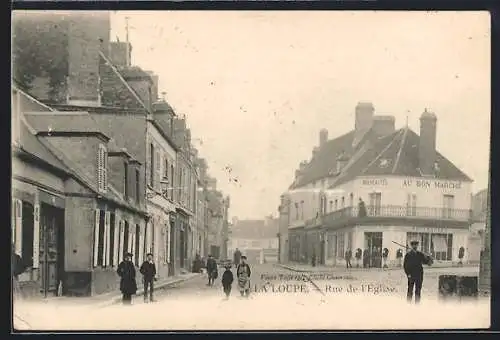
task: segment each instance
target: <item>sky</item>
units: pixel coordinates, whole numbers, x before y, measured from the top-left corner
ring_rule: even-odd
[[[437,149],[475,180],[472,190],[477,191],[487,187],[490,131],[490,18],[488,12],[470,12],[240,11],[165,11],[133,12],[113,12],[111,38],[125,40],[125,17],[129,17],[129,38],[132,45],[132,63],[159,75],[159,90],[180,116],[185,114],[194,139],[193,143],[207,161],[211,175],[218,179],[218,188],[231,197],[230,216],[258,219],[270,214],[276,215],[280,196],[293,181],[295,171],[301,160],[310,160],[313,147],[319,143],[319,130],[327,128],[332,139],[354,129],[354,109],[358,101],[373,102],[376,114],[388,114],[396,116],[396,129],[407,124],[418,133],[420,115],[426,108],[437,115]]]

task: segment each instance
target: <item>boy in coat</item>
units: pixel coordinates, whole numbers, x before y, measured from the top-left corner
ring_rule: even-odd
[[[117,269],[117,273],[120,277],[120,289],[123,295],[122,301],[124,305],[131,305],[132,301],[132,295],[136,294],[137,289],[136,278],[136,273],[134,265],[132,262],[132,253],[126,253],[123,261],[119,264]]]
[[[144,302],[147,303],[148,301],[148,289],[149,291],[149,302],[156,302],[153,298],[154,286],[154,282],[156,279],[156,269],[155,265],[153,261],[153,254],[149,253],[148,252],[146,261],[144,261],[140,268],[140,272],[143,276],[144,290]]]
[[[231,270],[231,265],[229,264],[225,266],[225,270],[222,277],[222,282],[223,290],[226,296],[226,299],[229,299],[230,293],[231,293],[232,285],[234,278],[233,274]]]

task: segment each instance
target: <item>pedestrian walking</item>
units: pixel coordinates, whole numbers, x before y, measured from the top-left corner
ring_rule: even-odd
[[[241,253],[239,249],[237,247],[234,253],[233,258],[235,269],[240,263],[241,257]]]
[[[136,275],[134,264],[132,262],[132,253],[124,253],[124,260],[118,265],[117,272],[120,278],[120,290],[123,296],[122,301],[124,305],[130,305],[132,302],[132,295],[136,294],[137,290]]]
[[[148,252],[146,261],[144,261],[140,268],[140,272],[143,276],[144,292],[144,302],[147,303],[148,301],[148,290],[149,292],[149,302],[155,302],[153,297],[154,291],[154,281],[156,281],[156,274],[157,274],[155,265],[153,261],[153,254],[149,253]]]
[[[241,259],[241,263],[239,264],[237,268],[237,272],[238,284],[241,296],[248,297],[250,293],[250,281],[251,271],[250,267],[246,261],[246,256],[242,256]]]
[[[415,303],[419,303],[421,298],[421,292],[423,281],[423,264],[432,265],[433,261],[431,257],[419,251],[418,250],[419,241],[411,241],[411,247],[410,251],[406,253],[403,263],[403,267],[408,279],[408,283],[407,298],[408,302],[411,302],[413,297],[413,292],[415,292]]]
[[[218,270],[216,260],[211,256],[213,255],[208,255],[207,264],[206,263],[208,278],[208,286],[213,286],[214,281],[218,276]]]
[[[233,274],[231,270],[231,264],[227,264],[225,267],[225,270],[222,277],[222,282],[223,290],[226,296],[226,300],[227,298],[228,300],[231,293],[232,288],[232,284],[234,280],[234,278]]]
[[[345,255],[346,267],[347,269],[352,268],[351,260],[352,256],[352,251],[349,249],[347,249],[346,253],[345,251]]]
[[[19,282],[19,275],[23,273],[26,269],[26,267],[22,258],[22,257],[15,252],[15,247],[13,244],[11,247],[11,269],[13,298],[15,299],[22,298],[22,293]]]

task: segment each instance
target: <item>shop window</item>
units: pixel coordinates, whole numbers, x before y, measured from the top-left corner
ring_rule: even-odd
[[[345,248],[345,237],[344,233],[339,233],[337,239],[337,257],[342,258],[344,258]]]
[[[452,244],[453,239],[452,234],[431,234],[431,248],[435,259],[439,261],[452,261]]]
[[[33,262],[34,228],[34,209],[33,205],[28,202],[23,201],[22,204],[22,249],[21,256],[24,262],[27,267],[33,267],[34,260]]]

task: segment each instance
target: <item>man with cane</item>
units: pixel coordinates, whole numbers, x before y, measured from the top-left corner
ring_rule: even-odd
[[[417,241],[411,241],[410,243],[411,247],[410,251],[406,253],[403,263],[403,267],[408,279],[408,283],[407,298],[408,302],[411,302],[413,297],[413,292],[415,289],[415,303],[420,303],[422,285],[423,281],[423,264],[432,265],[433,261],[431,257],[417,250],[419,242]]]

